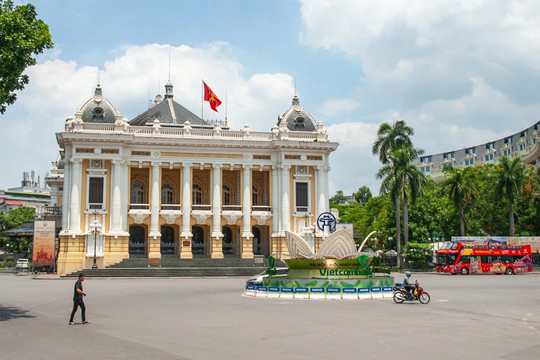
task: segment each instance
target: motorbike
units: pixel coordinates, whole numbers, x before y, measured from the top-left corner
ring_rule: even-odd
[[[419,284],[417,280],[415,282],[415,288],[413,293],[409,292],[402,284],[396,284],[393,288],[393,298],[394,302],[398,303],[402,303],[405,301],[414,301],[418,300],[420,303],[425,304],[429,303],[430,299],[429,295]]]

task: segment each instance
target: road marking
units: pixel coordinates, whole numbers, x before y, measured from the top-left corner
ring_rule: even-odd
[[[538,331],[538,329],[532,326],[528,326],[529,329],[534,331]]]
[[[437,301],[441,302],[448,302],[448,300],[444,300],[443,301],[442,299]]]

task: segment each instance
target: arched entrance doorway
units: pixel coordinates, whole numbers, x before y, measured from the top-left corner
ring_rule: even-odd
[[[172,227],[168,226],[162,226],[161,229],[161,242],[160,251],[162,255],[175,255],[176,251],[175,250],[175,243],[174,230]]]
[[[269,227],[264,225],[265,226],[256,226],[252,227],[252,231],[253,235],[252,243],[253,255],[260,255],[269,256],[270,254]]]
[[[192,229],[193,238],[192,239],[192,254],[195,256],[204,256],[205,254],[204,232],[203,228],[198,226],[193,226]]]
[[[146,238],[145,231],[144,227],[140,226],[130,226],[129,231],[130,235],[129,240],[129,252],[130,256],[135,255],[146,255]]]
[[[222,249],[223,255],[233,255],[233,243],[232,232],[231,228],[227,227],[223,227],[222,230],[223,235],[222,242]]]

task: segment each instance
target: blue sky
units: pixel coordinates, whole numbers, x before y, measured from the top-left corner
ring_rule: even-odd
[[[540,27],[540,4],[536,1],[443,1],[435,0],[409,1],[313,0],[197,1],[33,0],[40,18],[48,24],[56,47],[39,56],[37,65],[27,70],[31,82],[2,117],[3,130],[0,189],[19,186],[24,171],[34,170],[43,177],[58,153],[54,132],[62,131],[64,122],[92,96],[99,72],[104,95],[129,120],[147,109],[149,99],[162,92],[169,75],[169,52],[171,56],[170,76],[176,100],[197,114],[200,110],[200,79],[204,79],[222,100],[227,93],[228,122],[232,129],[239,129],[246,123],[256,130],[268,130],[289,107],[296,88],[302,106],[325,125],[331,140],[340,142],[340,148],[331,155],[330,191],[343,190],[347,195],[367,184],[375,195],[380,187],[375,175],[380,165],[370,151],[378,127],[383,121],[404,120],[415,129],[414,143],[428,154],[452,150],[484,143],[527,128],[538,120],[540,109]],[[217,115],[206,108],[204,115],[224,119],[223,107]]]

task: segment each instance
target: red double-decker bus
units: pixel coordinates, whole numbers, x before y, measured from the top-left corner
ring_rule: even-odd
[[[463,275],[487,273],[498,274],[512,274],[532,271],[532,264],[531,249],[530,245],[513,246],[511,245],[470,245],[459,243],[448,243],[442,246],[437,252],[437,271]]]

